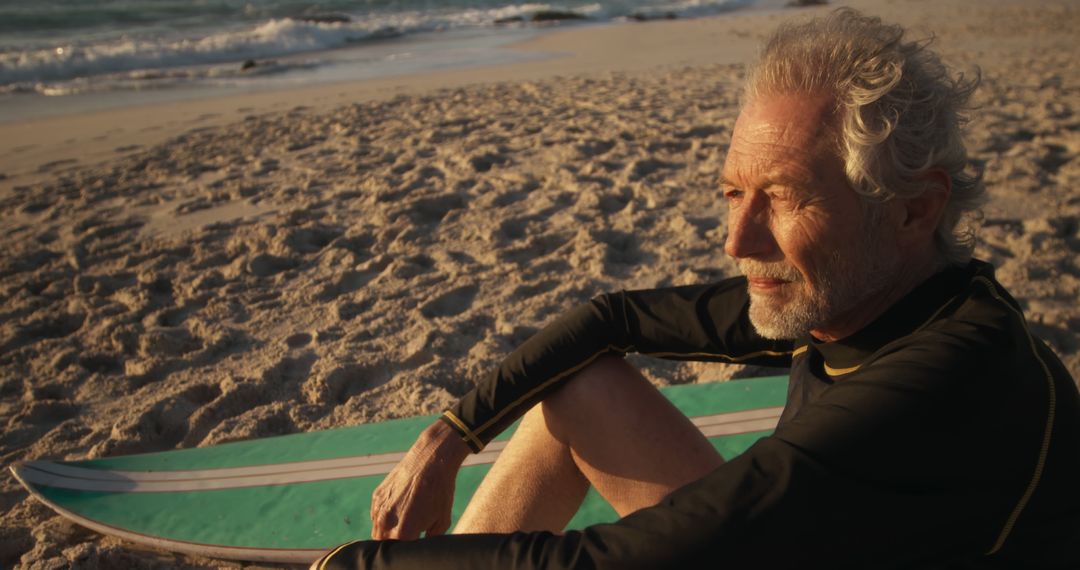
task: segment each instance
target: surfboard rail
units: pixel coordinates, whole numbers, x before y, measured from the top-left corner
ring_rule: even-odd
[[[377,424],[227,444],[215,447],[176,450],[151,454],[80,461],[31,460],[10,466],[11,473],[34,497],[64,517],[95,531],[155,548],[213,558],[266,562],[307,563],[338,544],[371,534],[366,512],[371,492],[404,455],[406,446],[432,417]],[[776,427],[786,395],[786,376],[709,385],[679,386],[662,390],[726,456],[737,453]],[[459,475],[454,517],[459,516],[469,496],[508,443],[505,435],[467,458]],[[592,490],[568,529],[613,520],[614,511]],[[396,451],[341,456],[336,444],[366,433],[380,439],[379,445],[360,443],[359,448],[390,448],[383,439],[391,432],[400,440]],[[262,453],[264,447],[292,449],[286,453]],[[323,447],[315,454],[304,442],[317,442]]]

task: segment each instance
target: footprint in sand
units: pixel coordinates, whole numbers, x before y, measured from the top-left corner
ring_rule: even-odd
[[[313,338],[311,334],[307,333],[296,333],[286,338],[285,341],[286,345],[290,348],[300,348],[310,344]]]
[[[89,354],[80,358],[78,362],[80,366],[89,372],[105,375],[115,375],[122,374],[125,370],[123,362],[118,356],[106,354]]]
[[[41,200],[43,201],[34,201],[26,204],[20,208],[19,212],[26,214],[35,214],[48,209],[55,205],[54,201]],[[3,180],[3,175],[0,175],[0,180]]]
[[[189,419],[196,415],[204,405],[215,397],[217,388],[213,386],[200,385],[191,387],[179,393],[163,397],[139,412],[133,412],[113,425],[108,438],[95,446],[90,455],[95,457],[149,452],[174,448],[189,433]]]
[[[600,210],[608,214],[613,214],[625,209],[632,199],[633,195],[632,191],[627,188],[622,188],[618,191],[608,192],[600,196],[598,205]]]
[[[382,385],[389,381],[393,376],[393,370],[381,363],[376,363],[364,365],[353,363],[346,363],[332,368],[328,371],[315,371],[301,389],[308,402],[316,404],[328,404],[338,405],[343,404],[356,395]]]
[[[347,271],[324,287],[318,294],[317,298],[321,301],[328,301],[358,290],[366,285],[382,272],[378,270],[367,270],[365,271]]]
[[[417,200],[408,204],[391,216],[392,220],[404,215],[412,222],[419,225],[436,224],[446,217],[449,212],[453,210],[465,208],[467,204],[466,199],[458,194],[446,194]]]
[[[526,230],[530,220],[529,218],[510,218],[501,222],[499,226],[499,233],[507,239],[501,241],[507,241],[512,242],[524,238],[526,234]]]
[[[222,422],[207,434],[199,445],[216,445],[231,442],[291,434],[298,431],[297,424],[293,421],[290,411],[292,406],[284,402],[273,402],[246,410],[243,414],[228,419]]]
[[[343,233],[340,229],[323,226],[313,226],[315,227],[302,228],[289,230],[285,238],[285,245],[297,253],[304,254],[317,253],[333,242]]]
[[[411,279],[415,277],[431,271],[435,268],[436,261],[429,256],[420,254],[399,260],[391,265],[391,274],[398,278],[405,279]]]
[[[674,163],[652,158],[648,158],[634,161],[628,169],[630,180],[637,181],[661,170],[679,168],[680,164]]]
[[[5,278],[9,276],[30,271],[34,271],[46,265],[55,259],[61,257],[61,254],[45,249],[34,249],[25,253],[13,255],[2,262],[0,266],[0,278]]]
[[[610,139],[604,140],[589,140],[577,145],[575,149],[581,156],[589,158],[601,155],[607,153],[615,146],[616,142]]]
[[[423,305],[420,309],[421,314],[427,318],[431,319],[439,317],[450,317],[463,313],[471,307],[479,288],[474,285],[467,285],[443,294]]]
[[[255,407],[266,403],[270,398],[265,387],[256,381],[227,379],[219,385],[205,385],[203,403],[191,416],[187,423],[187,430],[180,443],[180,447],[193,447],[203,441],[209,433],[225,421]]]
[[[536,283],[529,283],[518,286],[514,290],[510,295],[510,299],[517,301],[523,300],[553,291],[559,286],[560,282],[555,280],[546,280]]]
[[[248,263],[247,269],[250,273],[259,277],[267,277],[295,268],[299,263],[297,260],[275,256],[267,253],[263,253],[255,256]]]
[[[336,306],[336,313],[339,320],[344,321],[349,321],[366,312],[375,304],[370,300],[365,300],[360,302],[355,302],[349,301],[343,302]]]
[[[1037,164],[1049,175],[1057,174],[1061,167],[1069,162],[1073,159],[1073,155],[1070,155],[1068,148],[1062,145],[1056,144],[1043,144],[1043,155],[1038,159]]]
[[[40,318],[15,328],[15,335],[0,348],[0,354],[9,352],[26,345],[33,344],[41,340],[62,338],[72,335],[82,327],[86,319],[86,313],[66,313]]]
[[[514,263],[526,267],[536,263],[536,260],[551,254],[555,252],[571,241],[572,237],[567,235],[552,232],[550,233],[532,236],[527,239],[524,244],[496,249],[495,256],[498,261],[505,263]]]
[[[528,193],[524,191],[508,191],[497,195],[490,201],[493,207],[506,207],[521,201],[528,197]]]
[[[698,126],[676,134],[677,137],[682,138],[706,138],[710,136],[722,133],[725,129],[720,126],[707,126]]]
[[[474,156],[469,158],[469,163],[476,173],[484,173],[489,171],[496,165],[501,166],[509,163],[509,158],[504,155],[495,153],[485,153],[483,154]]]
[[[76,159],[62,159],[49,162],[39,165],[37,171],[40,173],[46,173],[51,172],[56,169],[63,166],[72,165],[78,162]]]
[[[376,237],[370,234],[359,234],[350,236],[340,237],[334,240],[331,245],[334,247],[347,250],[358,256],[363,256],[370,255],[371,249],[376,243]]]
[[[203,344],[201,340],[193,335],[187,329],[179,327],[161,327],[148,330],[139,338],[139,351],[141,355],[148,357],[158,356],[171,357],[186,354],[202,348]]]

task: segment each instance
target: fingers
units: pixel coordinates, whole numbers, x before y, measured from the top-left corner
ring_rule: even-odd
[[[394,539],[401,539],[405,537],[396,512],[392,509],[388,509],[374,514],[372,520],[372,538],[377,540]]]
[[[400,533],[397,528],[399,524],[398,509],[392,497],[391,491],[380,485],[373,493],[371,501],[370,515],[372,523],[372,538],[379,540],[397,538]]]
[[[394,539],[409,540],[419,538],[420,530],[413,527],[421,526],[411,522],[417,517],[406,510],[405,515],[405,521],[398,517],[398,508],[390,501],[386,500],[385,495],[380,487],[373,493],[370,512],[372,523],[372,538],[378,540]]]
[[[447,471],[437,464],[433,467],[418,468],[410,462],[403,460],[372,493],[370,512],[372,524],[371,538],[378,540],[396,539],[401,540],[415,540],[423,533],[430,535],[443,534],[449,529],[453,496],[453,480],[457,469]]]
[[[449,529],[451,522],[449,517],[441,517],[433,523],[426,531],[426,536],[437,536],[445,534]]]
[[[370,518],[372,522],[372,539],[385,539],[387,530],[386,522],[383,516],[384,510],[384,494],[383,487],[381,484],[372,494],[370,510]]]
[[[396,522],[395,526],[390,530],[389,535],[391,539],[406,540],[413,540],[418,539],[426,523],[419,518],[420,513],[405,513],[401,520]]]

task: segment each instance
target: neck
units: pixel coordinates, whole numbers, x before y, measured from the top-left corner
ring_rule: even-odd
[[[944,264],[937,255],[922,256],[899,263],[891,273],[891,278],[883,281],[884,285],[851,308],[838,315],[829,325],[811,330],[811,335],[819,341],[832,342],[842,339],[855,333],[867,326],[915,288],[942,269]]]

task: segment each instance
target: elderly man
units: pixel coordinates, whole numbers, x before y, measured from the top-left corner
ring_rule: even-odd
[[[1080,397],[1069,374],[1047,346],[1030,335],[1018,305],[995,280],[991,266],[970,258],[970,243],[957,222],[982,199],[979,178],[971,175],[958,127],[972,84],[953,79],[924,44],[903,41],[901,29],[843,9],[820,21],[779,30],[751,76],[724,167],[722,190],[730,206],[725,249],[746,276],[713,284],[604,295],[572,311],[532,338],[424,434],[373,497],[374,540],[343,545],[315,564],[319,568],[743,568],[1080,568]],[[619,355],[633,351],[665,357],[791,366],[788,400],[776,432],[726,464],[698,431]],[[453,536],[440,536],[449,526],[454,477],[463,460],[524,413],[523,423],[471,501]],[[623,517],[619,522],[559,534],[592,484]]]

